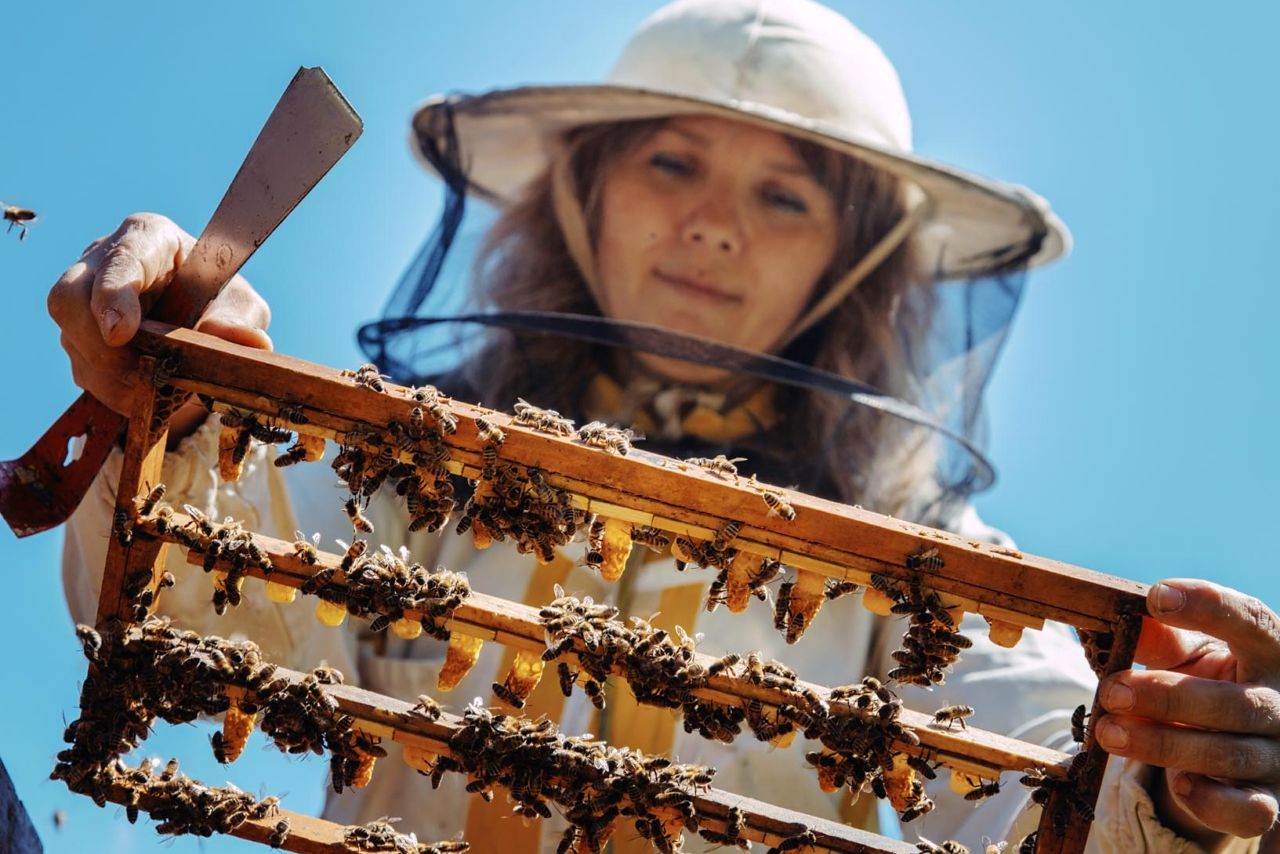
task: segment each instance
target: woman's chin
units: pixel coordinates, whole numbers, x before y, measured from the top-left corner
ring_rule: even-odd
[[[683,384],[709,386],[720,385],[732,379],[733,373],[727,370],[678,359],[645,353],[635,353],[636,360],[645,371],[665,380]]]

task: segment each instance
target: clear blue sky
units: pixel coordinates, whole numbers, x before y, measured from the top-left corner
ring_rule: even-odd
[[[834,4],[881,43],[899,68],[914,115],[917,151],[986,175],[1027,184],[1049,199],[1075,233],[1075,254],[1033,279],[991,391],[992,452],[1001,480],[977,504],[989,521],[1010,531],[1026,550],[1149,582],[1170,574],[1212,577],[1280,605],[1275,579],[1277,368],[1280,362],[1274,201],[1280,190],[1275,148],[1280,58],[1273,49],[1280,8],[1274,3],[976,4],[843,0]],[[277,310],[271,333],[279,350],[336,366],[357,363],[353,325],[372,317],[438,210],[439,192],[411,161],[405,141],[411,106],[433,92],[601,78],[630,30],[657,2],[225,3],[7,4],[0,28],[0,199],[39,211],[26,242],[0,232],[0,280],[10,312],[0,346],[5,417],[0,418],[0,458],[21,454],[76,395],[44,303],[47,289],[89,241],[135,210],[163,211],[194,233],[202,228],[279,93],[299,65],[323,65],[365,119],[364,137],[244,270]],[[57,531],[19,542],[5,528],[0,535],[8,613],[0,625],[0,752],[50,851],[149,851],[161,842],[147,822],[131,828],[115,806],[102,811],[47,778],[64,724],[77,714],[78,682],[84,667],[60,593]],[[149,752],[182,755],[185,767],[210,781],[254,784],[268,773],[293,809],[316,810],[325,765],[292,763],[253,745],[243,767],[217,768],[199,743],[207,734],[161,726]],[[203,851],[257,850],[235,841],[214,840]],[[49,818],[56,807],[69,813],[67,828],[55,834]],[[194,840],[179,840],[169,851],[196,851]]]

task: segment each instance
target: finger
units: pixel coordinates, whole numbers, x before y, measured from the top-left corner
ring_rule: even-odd
[[[1113,713],[1105,716],[1096,724],[1095,735],[1100,745],[1110,753],[1131,758],[1153,765],[1234,780],[1257,782],[1280,782],[1280,747],[1274,739],[1259,736],[1229,734],[1168,725]]]
[[[1252,838],[1262,835],[1275,824],[1280,807],[1275,793],[1258,787],[1232,785],[1203,776],[1179,771],[1172,773],[1170,783],[1174,797],[1180,806],[1211,830],[1244,838]]]
[[[1280,617],[1257,598],[1206,580],[1198,579],[1169,579],[1154,585],[1148,593],[1148,606],[1151,613],[1168,626],[1202,632],[1224,641],[1254,675],[1262,671],[1273,673],[1280,671]],[[1241,681],[1254,681],[1257,676],[1249,675]]]
[[[1100,685],[1101,702],[1105,710],[1159,722],[1178,723],[1203,729],[1244,734],[1280,735],[1280,693],[1266,686],[1241,684],[1158,670],[1131,671],[1114,674]]]
[[[96,272],[91,300],[91,309],[100,326],[103,340],[110,345],[118,346],[128,342],[136,332],[143,315],[142,294],[164,288],[185,256],[187,247],[184,232],[166,218],[150,214],[134,214],[126,219],[105,247],[105,252]]]
[[[1155,618],[1143,617],[1142,627],[1135,651],[1135,661],[1150,668],[1165,670],[1174,669],[1200,659],[1216,645],[1223,646],[1221,642],[1199,632],[1192,632],[1165,625]]]

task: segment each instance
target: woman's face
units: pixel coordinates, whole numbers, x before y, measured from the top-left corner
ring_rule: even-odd
[[[675,117],[635,149],[617,158],[604,169],[597,253],[604,314],[621,319],[647,322],[760,352],[772,351],[799,315],[835,252],[838,216],[833,201],[783,134],[715,117]],[[725,377],[727,372],[640,353],[637,357],[648,369],[683,382],[712,383]]]

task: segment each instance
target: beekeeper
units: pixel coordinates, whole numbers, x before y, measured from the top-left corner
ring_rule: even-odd
[[[519,396],[577,419],[631,425],[647,437],[642,447],[674,455],[744,457],[742,473],[1002,545],[1010,540],[978,519],[966,499],[991,481],[978,439],[981,396],[1029,270],[1067,252],[1069,233],[1038,195],[912,155],[910,115],[895,71],[878,47],[840,15],[809,0],[679,0],[649,17],[626,46],[605,85],[530,86],[428,100],[413,116],[413,149],[447,189],[442,220],[377,320],[359,331],[363,348],[397,383],[434,383],[457,398],[508,410]],[[1150,667],[1110,679],[1098,738],[1113,752],[1089,845],[1098,851],[1250,850],[1275,819],[1280,762],[1280,638],[1274,614],[1255,600],[1201,579],[1158,584],[1138,656]],[[711,572],[675,572],[668,557],[636,566],[612,586],[584,564],[580,542],[544,566],[501,545],[478,553],[464,537],[411,532],[395,495],[378,495],[368,510],[379,541],[468,574],[475,589],[540,605],[556,586],[704,636],[699,650],[714,654],[760,650],[820,684],[835,685],[886,673],[901,626],[868,613],[855,594],[829,603],[799,644],[784,645],[762,603],[739,615],[704,609]],[[194,240],[166,217],[139,213],[90,247],[54,286],[49,298],[77,383],[117,409],[127,410],[133,358],[123,346]],[[546,679],[523,712],[621,744],[715,767],[717,787],[875,829],[874,799],[823,795],[799,745],[776,750],[745,736],[728,745],[686,734],[670,711],[635,705],[624,686],[611,686],[601,713],[580,692],[567,699]],[[159,604],[181,624],[209,633],[252,635],[275,660],[303,670],[325,660],[368,689],[409,699],[433,690],[444,644],[319,624],[306,601],[275,605],[250,583],[242,606],[216,618],[206,582],[170,553],[180,583]],[[975,725],[1059,749],[1071,749],[1070,711],[1091,700],[1096,681],[1069,629],[1050,623],[1009,649],[992,644],[981,619],[963,626],[975,643],[935,693],[900,688],[908,707],[971,704]],[[174,417],[164,478],[170,499],[284,538],[298,529],[351,538],[328,466],[297,466],[284,477],[260,448],[236,484],[218,480],[217,418],[191,406]],[[348,823],[396,814],[424,840],[463,834],[480,851],[553,851],[563,827],[555,820],[524,825],[500,797],[491,805],[463,792],[464,779],[447,777],[438,791],[395,757],[382,761],[367,789],[330,796],[325,816]],[[115,454],[68,526],[63,575],[73,618],[92,622],[121,458]],[[1012,774],[1004,792],[975,810],[940,782],[930,791],[938,807],[906,829],[938,841],[1020,840],[1038,821]],[[267,303],[239,276],[209,308],[198,329],[240,343],[269,349]],[[468,679],[443,701],[456,712],[475,696],[490,704],[513,654],[490,642]],[[647,843],[626,827],[614,837],[615,851],[641,850]]]

